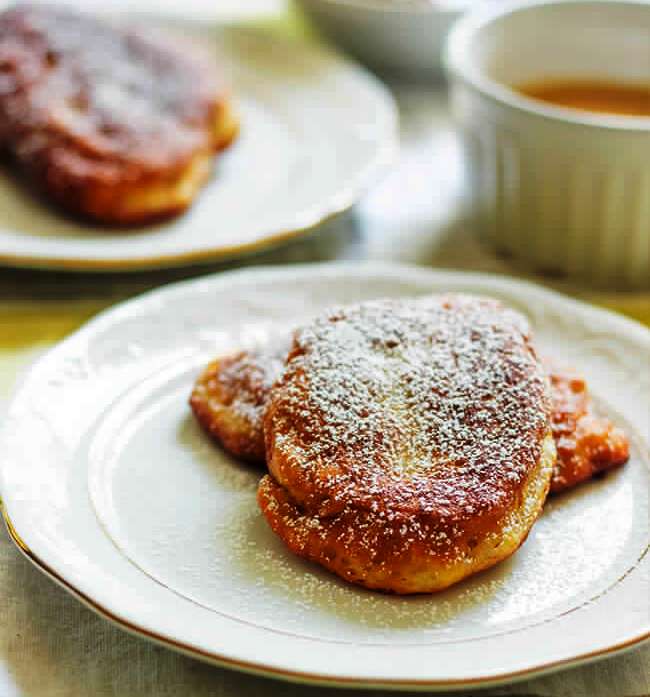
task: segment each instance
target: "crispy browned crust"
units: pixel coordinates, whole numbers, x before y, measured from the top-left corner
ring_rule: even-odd
[[[101,222],[121,225],[158,219],[178,212],[189,205],[209,175],[214,151],[226,147],[236,135],[237,125],[226,92],[211,62],[196,50],[168,37],[120,29],[71,9],[42,5],[20,4],[0,14],[0,144],[9,149],[18,165],[32,182],[66,210]]]
[[[517,502],[508,512],[467,518],[456,530],[432,524],[429,515],[414,516],[400,510],[384,517],[351,507],[332,517],[323,517],[306,512],[270,474],[263,477],[258,488],[258,503],[271,528],[294,554],[319,564],[348,581],[371,589],[400,594],[427,593],[441,591],[471,575],[487,569],[510,556],[523,544],[542,509],[548,490],[550,473],[555,455],[552,440],[549,434],[543,456],[527,477]]]
[[[609,470],[623,465],[629,460],[629,442],[624,432],[605,418],[595,415],[584,379],[567,371],[554,368],[550,374],[552,402],[553,408],[551,422],[553,435],[556,443],[558,457],[551,483],[551,493],[557,493],[566,490]]]
[[[299,330],[282,376],[273,388],[264,417],[267,459],[270,475],[261,483],[258,501],[271,526],[293,551],[321,564],[350,581],[373,588],[400,593],[437,591],[512,554],[525,538],[545,501],[555,457],[549,425],[550,408],[545,375],[532,346],[524,318],[491,300],[461,296],[403,301],[378,301],[338,310]]]
[[[190,398],[190,405],[197,419],[204,429],[232,454],[248,461],[262,465],[265,461],[265,453],[262,415],[266,405],[270,388],[282,371],[290,343],[290,337],[286,336],[257,351],[242,352],[213,361],[197,380]]]

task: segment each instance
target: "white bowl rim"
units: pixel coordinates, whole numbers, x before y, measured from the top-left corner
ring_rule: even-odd
[[[612,130],[649,133],[650,129],[650,117],[621,115],[598,112],[583,111],[552,105],[527,97],[504,84],[490,78],[482,71],[469,64],[465,57],[467,47],[478,33],[490,24],[514,13],[544,6],[569,5],[593,5],[593,4],[646,7],[650,17],[650,2],[646,0],[507,0],[495,4],[489,3],[465,15],[456,22],[451,30],[444,47],[442,63],[449,77],[456,78],[466,83],[484,95],[489,97],[516,110],[552,120],[582,126]]]
[[[392,15],[454,15],[459,16],[464,10],[462,5],[458,7],[444,4],[440,4],[435,0],[429,0],[429,2],[405,7],[402,3],[396,2],[389,3],[383,2],[375,4],[372,0],[301,0],[299,4],[311,5],[322,4],[336,6],[344,6],[361,10],[366,10],[370,13]]]

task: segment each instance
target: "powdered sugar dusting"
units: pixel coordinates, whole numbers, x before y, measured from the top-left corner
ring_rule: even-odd
[[[290,493],[310,510],[326,516],[350,506],[384,516],[424,514],[448,522],[509,504],[539,458],[543,436],[547,432],[549,410],[546,379],[530,343],[527,320],[493,300],[466,296],[433,297],[404,300],[382,300],[331,311],[297,333],[295,346],[284,377],[273,393],[266,431],[276,456],[286,462],[292,476],[279,479],[307,482],[306,486]]]
[[[223,362],[218,374],[218,380],[232,391],[233,397],[229,407],[234,413],[249,422],[253,430],[262,438],[262,417],[266,406],[268,395],[273,385],[282,373],[291,343],[290,334],[280,334],[271,338],[267,343],[257,348],[243,352],[232,360]]]

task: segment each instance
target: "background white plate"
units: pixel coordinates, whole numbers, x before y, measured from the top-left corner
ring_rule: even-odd
[[[373,685],[433,689],[499,682],[604,655],[636,643],[648,637],[648,495],[649,332],[630,321],[521,282],[491,276],[431,271],[409,267],[349,264],[247,270],[183,283],[153,292],[108,311],[53,350],[33,368],[12,403],[0,439],[0,484],[10,531],[33,561],[98,611],[128,629],[191,654],[221,664],[289,679],[344,685]],[[356,588],[289,554],[268,529],[254,503],[258,472],[234,461],[209,442],[191,418],[186,402],[195,374],[208,359],[230,349],[254,344],[330,304],[384,296],[402,296],[445,290],[490,293],[529,315],[542,350],[581,368],[598,400],[633,436],[632,460],[623,470],[550,501],[525,546],[511,560],[440,595],[409,598],[390,597]]]
[[[77,222],[61,214],[30,192],[5,163],[0,170],[0,263],[18,266],[87,270],[121,270],[163,267],[230,257],[255,250],[296,235],[350,206],[377,176],[396,150],[397,112],[390,93],[369,73],[318,45],[276,37],[260,30],[231,27],[210,31],[188,24],[174,23],[171,28],[213,47],[219,62],[230,81],[241,122],[240,136],[230,149],[218,157],[211,180],[187,212],[162,224],[114,230]]]

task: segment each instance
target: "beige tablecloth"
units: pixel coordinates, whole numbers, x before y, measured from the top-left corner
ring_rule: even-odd
[[[301,697],[345,694],[341,691],[290,685],[207,666],[131,636],[94,615],[24,560],[2,530],[0,534],[0,697],[180,697],[270,695]],[[395,86],[402,116],[403,153],[388,177],[367,195],[355,210],[334,220],[299,243],[244,261],[240,265],[345,259],[374,259],[404,261],[428,265],[519,273],[478,244],[459,216],[459,188],[462,181],[458,152],[441,87]],[[219,267],[119,276],[68,275],[0,269],[0,414],[21,371],[38,355],[98,311],[122,299],[169,281],[225,268]],[[650,692],[650,645],[618,657],[538,679],[484,692],[488,695],[532,695],[554,697],[646,697]],[[598,293],[564,286],[565,291],[628,314],[650,324],[650,296]]]

